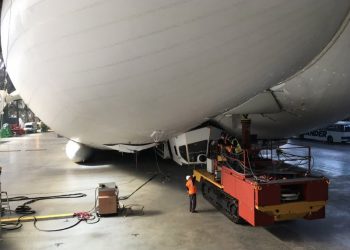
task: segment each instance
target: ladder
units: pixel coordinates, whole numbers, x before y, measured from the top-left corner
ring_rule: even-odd
[[[1,220],[2,216],[2,214],[0,211],[0,241],[2,241],[2,224]],[[2,167],[0,167],[0,195],[1,193],[1,175]],[[1,194],[0,197],[0,208],[2,208],[2,203]]]
[[[1,178],[0,181],[0,217],[2,217],[4,216],[6,211],[8,211],[10,214],[11,212],[8,196],[7,192],[1,190]],[[1,173],[2,167],[0,167],[0,179],[1,177]]]
[[[3,240],[2,235],[2,225],[1,221],[2,217],[5,215],[6,209],[11,215],[11,210],[10,208],[8,196],[7,192],[1,190],[1,176],[2,168],[0,165],[0,241],[2,241]]]
[[[9,212],[11,215],[11,212],[8,196],[7,192],[3,191],[1,191],[0,194],[1,202],[0,200],[1,217],[5,215],[6,212]]]

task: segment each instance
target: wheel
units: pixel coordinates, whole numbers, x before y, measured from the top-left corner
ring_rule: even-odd
[[[332,136],[328,136],[327,139],[328,144],[329,143],[333,143],[333,137]]]
[[[230,208],[230,217],[233,222],[237,224],[241,224],[245,221],[239,216],[239,210],[238,201],[236,200],[234,200],[231,205]]]

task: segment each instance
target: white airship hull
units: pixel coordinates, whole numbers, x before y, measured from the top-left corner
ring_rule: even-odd
[[[238,106],[262,92],[293,76],[312,62],[332,41],[347,17],[350,6],[349,0],[256,0],[252,1],[230,0],[197,0],[104,1],[90,0],[62,1],[55,0],[4,0],[2,12],[1,35],[2,49],[9,74],[16,88],[29,106],[42,120],[59,133],[78,142],[96,146],[122,144],[131,144],[135,145],[153,143],[155,139],[150,136],[154,131],[162,131],[162,141],[185,131],[213,118],[234,131],[231,118],[219,115]],[[276,123],[271,123],[271,128],[256,128],[263,138],[274,133]],[[337,101],[347,103],[344,93]],[[311,125],[303,122],[293,130]],[[343,115],[346,110],[342,109],[336,115]],[[345,57],[341,64],[350,64]],[[340,69],[349,70],[347,66]],[[287,135],[281,131],[280,136]]]

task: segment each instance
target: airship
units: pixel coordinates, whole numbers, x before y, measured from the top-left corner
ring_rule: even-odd
[[[70,139],[69,148],[71,159],[83,160],[88,156],[91,148],[105,148],[128,152],[134,152],[152,147],[157,143],[170,140],[177,149],[188,141],[179,139],[183,135],[192,131],[193,138],[197,138],[192,129],[208,123],[215,123],[233,134],[240,134],[240,118],[242,114],[248,115],[251,122],[251,132],[261,138],[285,138],[294,134],[341,119],[349,114],[350,54],[350,0],[249,0],[150,0],[146,1],[128,0],[78,0],[70,1],[48,0],[3,0],[1,15],[1,45],[7,72],[20,95],[28,106],[46,123],[58,133]],[[207,137],[211,134],[204,127],[202,133]]]

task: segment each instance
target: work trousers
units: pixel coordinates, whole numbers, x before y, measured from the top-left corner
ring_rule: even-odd
[[[190,204],[190,212],[194,212],[196,208],[196,194],[191,194],[190,196],[189,194]]]

